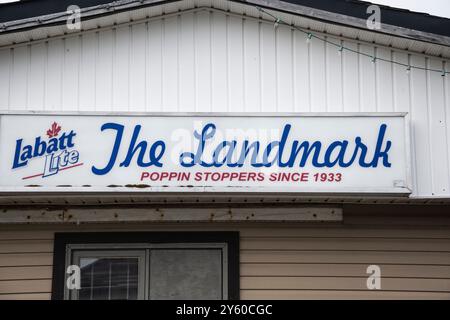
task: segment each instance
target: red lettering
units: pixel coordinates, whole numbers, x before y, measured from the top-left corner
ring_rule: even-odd
[[[141,181],[144,180],[144,179],[149,177],[151,175],[147,172],[142,172],[141,175],[141,180],[140,178]]]

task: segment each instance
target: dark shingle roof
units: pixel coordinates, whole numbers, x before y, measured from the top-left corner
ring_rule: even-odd
[[[381,17],[382,23],[414,30],[450,37],[450,19],[431,15],[426,13],[415,12],[408,10],[377,4],[381,10]],[[363,19],[367,19],[368,15],[366,12],[367,7],[373,4],[371,2],[355,0],[282,0],[285,2],[291,3],[322,10]]]
[[[23,0],[23,1],[4,4],[0,4],[0,23],[19,20],[61,12],[65,12],[68,6],[73,5],[77,5],[81,8],[104,5],[115,1],[107,0]],[[382,23],[409,29],[443,36],[450,37],[450,19],[431,15],[424,13],[413,12],[408,10],[379,5],[381,9],[381,15]],[[357,18],[364,19],[368,17],[366,10],[372,3],[364,1],[352,0],[284,0],[285,3],[294,4]],[[167,0],[165,1],[153,1],[153,5],[175,1],[177,0]],[[252,4],[252,1],[248,1],[230,0],[232,1]],[[275,0],[272,7],[276,7]]]

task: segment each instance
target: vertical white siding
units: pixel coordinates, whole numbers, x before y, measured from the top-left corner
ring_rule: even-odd
[[[377,112],[378,106],[379,104],[377,98],[380,91],[380,85],[378,81],[377,72],[377,64],[372,62],[369,58],[363,57],[358,57],[358,64],[359,72],[358,76],[359,92],[360,110],[366,112]],[[371,55],[375,54],[373,47],[366,45],[359,45],[359,51],[366,54]]]
[[[124,84],[129,90],[129,109],[137,111],[145,111],[147,98],[146,91],[146,76],[147,34],[148,31],[147,24],[139,24],[137,25],[133,25],[130,30],[131,34],[130,43],[128,47],[130,51],[129,70],[129,79],[128,77],[129,87],[126,82]],[[166,45],[173,45],[173,50],[172,55],[175,55],[175,60],[173,56],[168,56],[165,62],[169,60],[176,61],[177,49],[168,36],[167,38]],[[171,77],[175,68],[177,67],[164,66],[166,71],[166,76],[164,79]],[[175,81],[172,86],[172,90],[176,90],[177,86]],[[177,32],[168,32],[174,37],[176,36]],[[173,21],[167,29],[173,28]],[[112,79],[116,79],[119,76],[112,75]],[[117,44],[117,37],[116,40],[116,48],[118,44],[122,47],[122,43]],[[164,84],[163,88],[167,88],[168,86]],[[119,92],[123,90],[118,87]],[[116,70],[113,66],[113,72]],[[118,64],[122,64],[119,60]],[[177,96],[174,94],[175,100]]]
[[[50,110],[54,111],[63,110],[62,101],[62,88],[63,83],[62,79],[63,69],[63,64],[65,55],[64,48],[64,40],[56,39],[57,40],[50,41],[46,43],[47,47],[47,60],[45,77],[41,76],[43,81],[45,81],[45,89],[44,110]],[[15,109],[26,109],[28,106],[18,106],[20,107]],[[30,109],[36,109],[33,104],[30,105]],[[92,106],[95,106],[95,100],[92,101]],[[16,54],[13,48],[13,57]]]
[[[200,10],[165,18],[102,30],[9,48],[0,49],[0,110],[102,111],[239,112],[387,112],[397,111],[409,112],[412,128],[414,196],[450,196],[450,127],[450,79],[437,73],[414,69],[407,75],[405,68],[380,61],[373,63],[370,58],[346,51],[339,55],[337,48],[313,38],[308,45],[305,35],[285,26],[274,28],[272,24],[250,18]],[[366,54],[435,69],[449,68],[448,61],[372,45],[332,38],[337,42]]]
[[[259,51],[260,49],[260,62],[261,66],[260,70],[261,92],[261,102],[260,111],[265,112],[277,110],[277,100],[278,92],[276,75],[277,73],[277,65],[276,61],[277,57],[275,44],[276,40],[275,32],[273,30],[273,26],[264,23],[260,25],[260,34],[259,38],[260,44]],[[292,70],[297,73],[297,71],[294,65]]]
[[[163,33],[163,21],[151,21],[148,25],[148,54],[147,58],[148,62],[147,77],[147,82],[148,80],[146,91],[148,104],[146,106],[148,111],[159,111],[163,110],[163,91],[162,87],[163,69],[163,44],[164,40]],[[193,81],[193,77],[185,80],[187,83]],[[194,39],[190,39],[191,42]]]
[[[42,81],[42,77],[45,76],[46,69],[47,65],[47,48],[44,43],[40,43],[31,47],[30,56],[30,72],[27,85],[29,89],[27,97],[27,106],[35,106],[35,108],[42,109],[44,108],[45,98],[45,81]],[[77,63],[74,67],[78,67]]]
[[[228,111],[232,112],[236,112],[245,110],[244,101],[245,82],[243,56],[243,43],[242,24],[242,20],[231,15],[228,19],[227,31],[228,30],[227,38],[228,48],[228,56],[227,60],[228,70],[228,94],[229,98]]]
[[[79,111],[93,110],[95,108],[96,94],[96,67],[97,57],[96,53],[98,48],[97,43],[97,33],[91,33],[83,36],[81,43],[81,50],[80,57],[81,61],[79,71]],[[127,88],[127,83],[122,83],[125,87],[115,88],[114,93],[124,92],[123,88]],[[121,69],[124,64],[116,64],[116,72],[120,72],[117,69]],[[126,41],[121,44],[128,50]],[[116,50],[116,55],[119,55],[122,51]],[[124,105],[124,106],[128,106],[128,100]],[[117,79],[123,79],[121,77]],[[116,101],[120,101],[118,98]],[[112,108],[114,108],[113,104]]]
[[[328,111],[333,112],[343,112],[343,72],[342,53],[336,52],[336,47],[327,43],[326,50],[326,63],[327,99],[327,105]],[[338,39],[332,38],[328,38],[335,43],[339,43],[342,42]],[[299,41],[300,43],[304,43],[302,40],[301,35],[299,35],[300,40]],[[305,84],[297,84],[303,86]]]
[[[348,51],[345,51],[342,53],[343,57],[342,65],[343,63],[343,75],[342,79],[343,91],[343,112],[356,112],[361,110],[362,106],[360,99],[361,93],[360,81],[359,62],[360,56],[352,52]],[[354,43],[346,41],[343,41],[343,46],[344,46],[353,50],[358,50],[358,45]]]
[[[203,112],[209,112],[213,110],[211,103],[211,98],[213,90],[211,80],[211,16],[208,12],[204,11],[195,15],[195,26],[194,30],[195,38],[195,46],[194,50],[195,60],[196,99],[196,111]],[[176,77],[175,76],[171,82],[164,83],[168,88],[176,89],[177,87]],[[177,111],[177,104],[172,108],[170,107],[170,103],[166,103],[164,109],[168,111]],[[170,51],[176,50],[176,47],[172,47],[166,46],[164,51],[170,55]],[[176,57],[175,59],[167,61],[167,64],[172,65],[175,63],[176,68]],[[167,76],[165,69],[170,72],[170,68],[164,68],[163,77]],[[242,42],[242,36],[238,38]],[[172,93],[176,96],[176,91]]]

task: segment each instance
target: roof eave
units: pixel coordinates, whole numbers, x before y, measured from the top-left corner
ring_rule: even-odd
[[[366,25],[366,20],[354,17],[281,1],[275,0],[248,0],[244,1],[236,0],[227,0],[244,5],[255,6],[278,12],[297,16],[346,27],[354,28],[368,32],[402,38],[441,46],[450,47],[450,37],[386,24],[381,24],[380,30],[369,30]],[[182,2],[178,0],[119,0],[104,4],[85,8],[81,8],[82,18],[84,20],[94,19],[115,14],[120,12],[138,10],[147,7],[158,6],[173,2]],[[70,17],[72,13],[63,12],[42,16],[7,22],[0,25],[0,37],[7,34],[24,32],[50,26],[59,26],[65,24]]]

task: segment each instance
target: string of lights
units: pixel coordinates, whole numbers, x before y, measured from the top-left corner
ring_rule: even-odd
[[[442,70],[417,66],[379,57],[372,55],[344,46],[340,43],[333,42],[324,37],[319,36],[315,34],[308,30],[303,29],[297,26],[292,25],[284,21],[278,17],[274,15],[260,7],[256,6],[257,10],[258,10],[262,13],[267,15],[274,20],[274,27],[276,28],[280,25],[285,25],[290,27],[306,35],[306,40],[308,44],[310,43],[313,38],[336,47],[339,55],[344,51],[346,51],[361,55],[370,58],[373,63],[376,63],[377,61],[381,61],[405,67],[406,72],[409,74],[412,69],[422,70],[431,72],[435,72],[440,73],[443,77],[450,73],[450,71],[446,71],[444,66]]]

